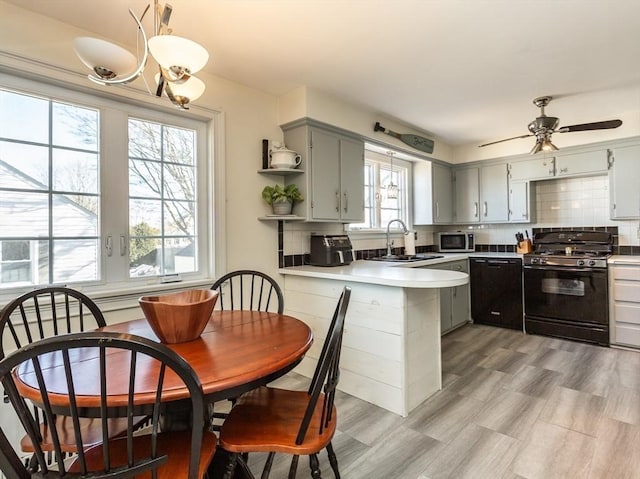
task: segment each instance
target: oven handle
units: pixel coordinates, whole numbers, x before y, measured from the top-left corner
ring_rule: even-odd
[[[534,269],[539,270],[556,271],[579,272],[595,272],[600,269],[588,268],[576,268],[564,267],[542,266],[538,266],[526,265],[523,269]],[[607,269],[602,269],[603,273]]]

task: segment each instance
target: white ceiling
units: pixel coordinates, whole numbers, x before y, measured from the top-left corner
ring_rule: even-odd
[[[559,117],[561,125],[607,120],[640,110],[640,0],[168,0],[174,8],[170,23],[174,34],[185,36],[205,45],[211,55],[206,71],[279,96],[303,84],[370,108],[439,137],[452,145],[480,143],[528,133],[525,125],[539,114],[531,100],[544,94],[555,97],[546,114]],[[133,45],[137,36],[127,8],[140,16],[148,0],[8,0],[9,2],[99,34],[120,43]],[[150,34],[153,25],[149,15],[144,21]]]

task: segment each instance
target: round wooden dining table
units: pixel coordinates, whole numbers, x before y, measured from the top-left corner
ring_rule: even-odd
[[[200,380],[206,399],[210,402],[236,397],[247,391],[268,383],[287,373],[299,363],[312,344],[313,338],[310,328],[303,322],[293,317],[275,313],[238,310],[214,311],[200,338],[192,341],[167,345],[189,363]],[[97,356],[79,352],[70,359],[76,378],[83,378],[75,387],[79,406],[86,408],[100,408],[100,383],[97,379]],[[108,356],[107,365],[108,407],[118,407],[126,405],[128,386],[126,375],[120,372],[129,367],[129,359],[126,353],[118,352]],[[155,396],[155,380],[158,363],[153,361],[138,363],[136,391],[134,401],[136,405],[154,404]],[[97,330],[137,335],[158,341],[157,337],[144,318],[106,326]],[[44,372],[46,384],[50,393],[59,395],[62,401],[68,390],[62,364],[58,362],[47,367]],[[40,399],[38,387],[35,376],[28,368],[17,370],[17,387],[23,396],[36,402]],[[167,377],[163,387],[162,402],[180,401],[189,398],[188,391],[181,382]],[[155,379],[146,386],[144,380],[145,376]],[[79,371],[87,373],[77,375]]]

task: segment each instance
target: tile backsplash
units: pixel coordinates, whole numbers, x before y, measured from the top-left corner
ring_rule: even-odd
[[[609,218],[609,181],[606,175],[589,177],[546,180],[536,182],[536,223],[522,224],[456,225],[443,227],[427,226],[417,226],[413,228],[418,232],[417,247],[433,245],[433,231],[460,230],[474,230],[476,237],[476,244],[480,247],[490,247],[507,248],[515,243],[515,233],[526,229],[531,233],[534,228],[574,228],[617,227],[618,241],[622,253],[629,254],[638,250],[640,243],[638,236],[639,220],[614,221]],[[309,253],[309,238],[311,234],[344,234],[344,225],[333,223],[318,223],[286,222],[283,227],[284,255]],[[384,233],[370,238],[352,234],[352,242],[356,251],[384,248],[385,244]],[[400,241],[400,245],[397,240],[395,246],[402,246]]]

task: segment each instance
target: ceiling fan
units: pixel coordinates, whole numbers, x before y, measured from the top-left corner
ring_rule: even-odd
[[[531,133],[488,143],[478,146],[482,147],[507,141],[535,136],[536,142],[530,153],[534,154],[543,151],[553,151],[558,149],[551,141],[551,135],[554,133],[560,133],[617,128],[622,125],[622,121],[618,119],[612,120],[558,127],[559,121],[558,117],[545,116],[545,107],[552,101],[552,96],[543,96],[533,99],[533,104],[540,108],[541,113],[536,119],[529,123],[528,128]]]

